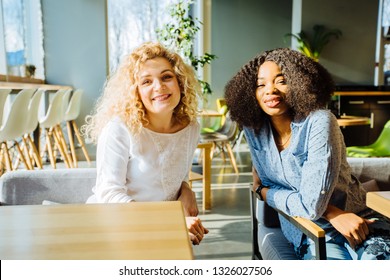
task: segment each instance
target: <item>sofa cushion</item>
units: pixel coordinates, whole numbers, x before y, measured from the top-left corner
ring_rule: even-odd
[[[363,182],[362,185],[363,187],[367,192],[380,191],[380,190],[377,183],[375,179],[373,179],[366,182]]]
[[[60,203],[84,203],[92,193],[92,188],[95,184],[96,178],[96,168],[79,168],[77,169],[24,170],[11,171],[4,174],[0,179],[0,203],[6,205],[27,205],[42,204],[44,200]]]
[[[386,190],[390,191],[390,157],[376,158],[356,158],[348,157],[347,160],[351,168],[352,173],[362,182],[366,182],[370,180],[374,178],[378,186],[379,190],[385,191]]]

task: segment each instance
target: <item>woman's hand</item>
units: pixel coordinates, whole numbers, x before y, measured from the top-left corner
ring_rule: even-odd
[[[324,217],[332,224],[334,228],[338,231],[346,238],[350,245],[354,249],[358,245],[362,243],[367,237],[369,233],[368,225],[374,223],[374,221],[362,218],[355,214],[354,213],[346,212],[334,206],[329,205],[325,213]]]
[[[209,230],[205,228],[202,224],[200,219],[197,217],[186,217],[186,222],[191,242],[195,245],[199,245],[202,240],[203,239],[205,234],[206,234],[210,231]]]
[[[182,202],[183,207],[185,216],[197,216],[199,212],[196,199],[195,194],[186,182],[182,182],[181,189],[179,195],[178,200]]]

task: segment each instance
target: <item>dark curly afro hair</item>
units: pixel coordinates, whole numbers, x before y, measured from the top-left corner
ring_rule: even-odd
[[[326,107],[334,91],[334,82],[329,72],[319,63],[299,52],[288,48],[280,48],[263,52],[255,57],[242,67],[240,71],[229,81],[225,87],[225,97],[231,118],[241,126],[251,127],[258,132],[267,116],[260,107],[256,99],[256,83],[259,67],[266,61],[273,61],[279,66],[288,86],[288,93],[286,97],[286,102],[290,107],[293,118],[297,120],[307,117],[313,111]]]

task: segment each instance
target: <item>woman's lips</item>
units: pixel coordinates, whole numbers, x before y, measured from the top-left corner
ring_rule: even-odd
[[[279,96],[271,96],[264,98],[264,100],[263,101],[266,106],[270,108],[274,108],[278,106],[281,102],[282,98]]]
[[[167,100],[170,96],[170,94],[164,94],[156,96],[151,100],[156,101],[163,101]]]

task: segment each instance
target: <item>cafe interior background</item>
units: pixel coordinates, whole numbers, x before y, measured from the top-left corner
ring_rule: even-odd
[[[297,42],[290,37],[287,41],[284,35],[291,32],[296,34],[302,30],[310,33],[314,25],[321,24],[331,29],[337,28],[343,32],[339,39],[332,39],[322,52],[320,62],[329,69],[340,89],[351,87],[359,90],[370,89],[387,84],[384,77],[389,66],[386,61],[387,29],[390,24],[387,11],[388,1],[380,0],[371,1],[361,0],[277,0],[273,1],[261,0],[196,0],[191,11],[203,24],[196,45],[197,51],[215,54],[217,58],[209,66],[205,67],[200,75],[211,84],[213,92],[208,98],[207,106],[215,110],[215,100],[222,97],[225,84],[244,63],[263,50],[279,47],[293,46]],[[82,124],[86,115],[90,112],[96,99],[101,93],[102,87],[107,76],[114,68],[121,55],[143,41],[155,39],[154,28],[161,25],[167,18],[167,12],[163,7],[174,0],[167,1],[73,0],[64,1],[54,0],[1,0],[0,36],[2,40],[0,47],[0,68],[1,82],[12,81],[13,76],[26,76],[26,72],[22,66],[31,64],[36,67],[34,78],[42,80],[48,84],[64,85],[84,89],[85,94],[77,123]],[[94,147],[87,144],[90,155],[94,157]]]
[[[330,29],[339,29],[343,34],[338,38],[332,38],[322,51],[320,61],[331,73],[337,83],[337,91],[372,92],[387,92],[390,88],[390,81],[387,77],[390,72],[390,0],[230,0],[195,0],[189,12],[203,23],[194,45],[194,51],[200,54],[207,52],[216,55],[216,59],[199,71],[198,75],[211,84],[212,92],[202,106],[208,109],[217,109],[216,101],[223,97],[225,84],[247,61],[260,52],[277,47],[288,47],[297,48],[297,41],[284,35],[289,33],[312,32],[313,26],[320,24]],[[100,95],[107,76],[114,70],[121,57],[142,42],[156,39],[155,30],[171,19],[165,7],[178,0],[29,0],[0,0],[0,86],[13,82],[60,85],[84,90],[80,114],[77,120],[79,128],[84,122],[85,116],[90,113],[96,100]],[[347,145],[365,145],[377,137],[383,127],[379,126],[372,135],[370,125],[344,128]],[[384,103],[375,110],[375,120],[383,123],[390,118],[390,95],[386,95]],[[226,199],[215,195],[212,211],[217,212],[218,207],[226,203]],[[366,108],[351,109],[346,113],[371,116]],[[251,178],[249,170],[240,167],[241,175],[245,176],[245,188]],[[93,161],[95,157],[95,146],[87,142],[88,153]],[[34,76],[29,76],[27,69],[29,65],[35,66]],[[246,212],[249,207],[247,202],[237,202]],[[336,98],[338,114],[343,102]],[[231,257],[240,245],[239,243],[227,257]],[[202,258],[211,258],[207,249]],[[235,237],[231,236],[224,241],[233,242]],[[195,255],[202,254],[200,249],[195,249]],[[238,257],[247,258],[246,253]],[[228,175],[232,178],[238,174]]]

